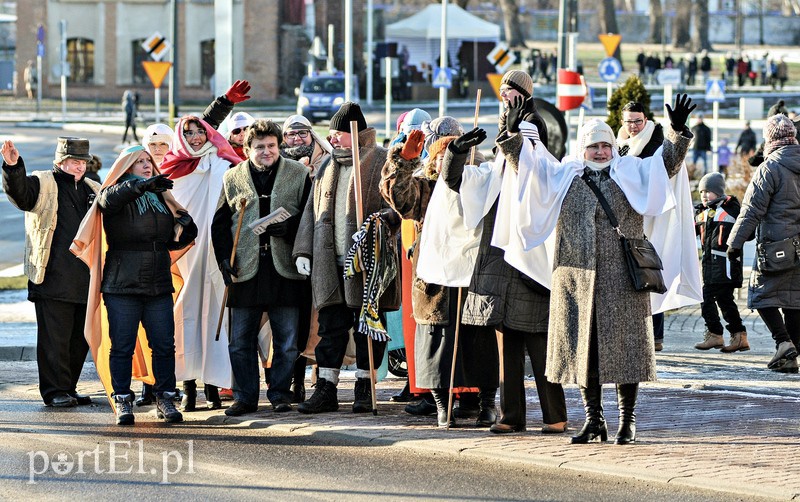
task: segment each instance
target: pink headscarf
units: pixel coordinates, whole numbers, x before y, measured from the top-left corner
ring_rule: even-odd
[[[162,173],[166,174],[169,179],[176,179],[192,173],[196,168],[203,154],[198,154],[189,147],[183,135],[184,124],[189,120],[196,120],[205,129],[207,141],[216,147],[216,155],[230,162],[235,165],[241,162],[241,158],[236,153],[225,138],[205,121],[195,116],[184,116],[179,122],[172,140],[170,151],[166,154],[162,163],[159,167]]]

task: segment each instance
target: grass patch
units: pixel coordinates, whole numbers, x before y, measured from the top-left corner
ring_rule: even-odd
[[[21,275],[16,277],[0,277],[0,290],[12,290],[25,289],[27,288],[28,280],[25,275]]]

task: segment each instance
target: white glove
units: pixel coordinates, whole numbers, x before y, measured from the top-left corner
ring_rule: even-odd
[[[311,272],[311,266],[309,258],[303,257],[298,257],[296,260],[296,264],[297,272],[302,275],[306,276],[310,276]]]

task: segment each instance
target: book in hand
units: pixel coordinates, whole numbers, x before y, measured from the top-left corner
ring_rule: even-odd
[[[262,218],[256,220],[247,226],[252,232],[257,235],[262,234],[269,225],[284,221],[291,216],[289,212],[282,207],[281,207]]]

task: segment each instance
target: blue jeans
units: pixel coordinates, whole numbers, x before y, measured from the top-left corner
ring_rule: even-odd
[[[152,364],[155,381],[154,389],[156,393],[165,392],[174,392],[176,388],[175,367],[174,320],[172,294],[153,296],[114,294],[102,294],[108,314],[109,330],[111,345],[109,365],[114,393],[119,395],[132,394],[130,387],[132,368],[132,362],[140,321],[145,330],[152,353]]]
[[[257,405],[259,398],[260,376],[258,352],[258,335],[260,322],[264,309],[260,307],[231,308],[231,337],[229,345],[229,352],[233,375],[233,389],[235,400],[252,405]],[[297,329],[299,317],[299,308],[273,306],[266,309],[272,331],[273,355],[270,373],[270,384],[266,395],[271,403],[289,403],[292,397],[291,386],[293,367],[298,355],[297,342]]]
[[[703,165],[703,173],[704,175],[708,173],[708,168],[707,151],[703,150],[693,150],[693,164],[697,165],[698,159],[702,159]]]

